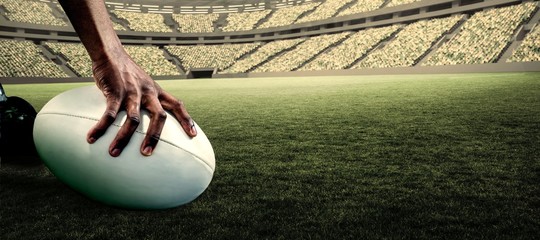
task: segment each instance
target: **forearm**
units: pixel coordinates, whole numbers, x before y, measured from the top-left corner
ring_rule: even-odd
[[[122,45],[112,25],[109,14],[102,0],[58,0],[68,17],[93,62],[97,63],[113,59],[120,54],[124,54],[125,53],[121,45]]]

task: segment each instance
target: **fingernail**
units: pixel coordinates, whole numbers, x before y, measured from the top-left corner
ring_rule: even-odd
[[[148,156],[150,156],[152,154],[153,148],[150,146],[146,146],[143,150],[143,155]]]
[[[89,141],[87,142],[91,144],[96,142],[96,138],[92,137],[90,137],[86,140]]]
[[[121,152],[121,150],[117,148],[116,148],[112,150],[111,153],[112,156],[115,157],[119,156]]]

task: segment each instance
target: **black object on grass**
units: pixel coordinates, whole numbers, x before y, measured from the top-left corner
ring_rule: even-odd
[[[35,148],[32,136],[34,120],[37,113],[33,106],[21,97],[13,96],[7,96],[1,84],[0,85],[0,156],[3,163],[34,163],[39,161]]]

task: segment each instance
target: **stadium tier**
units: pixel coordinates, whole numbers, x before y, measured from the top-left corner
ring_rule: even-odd
[[[300,16],[311,10],[315,9],[320,3],[308,3],[310,4],[305,4],[278,9],[274,10],[270,16],[267,20],[260,24],[258,28],[266,28],[284,26],[292,24],[296,22]]]
[[[3,8],[3,14],[5,18],[11,21],[26,23],[40,24],[44,25],[63,26],[67,26],[66,18],[59,17],[60,10],[44,2],[32,1],[6,0],[0,0],[0,4]],[[57,15],[54,14],[53,10],[57,10]]]
[[[358,1],[353,1],[349,6],[338,13],[338,16],[342,16],[372,11],[377,9],[381,7],[386,1],[384,0],[356,0]]]
[[[253,69],[258,66],[262,64],[269,59],[276,55],[288,50],[305,41],[305,39],[301,38],[295,38],[297,39],[283,40],[278,40],[270,42],[262,46],[253,53],[247,57],[236,61],[229,67],[221,72],[228,73],[244,73]]]
[[[172,14],[173,18],[178,25],[177,29],[179,32],[188,33],[212,32],[215,28],[214,23],[219,19],[219,14],[208,13],[210,14]]]
[[[0,54],[0,77],[47,77],[67,77],[68,75],[61,70],[55,63],[46,59],[41,55],[42,49],[37,45],[30,41],[8,40],[0,40],[0,50],[2,54]]]
[[[540,39],[540,27],[536,27],[528,34],[523,41],[508,60],[510,62],[525,62],[540,61],[540,45],[539,47]]]
[[[327,0],[315,8],[316,9],[304,17],[297,20],[298,23],[310,22],[320,20],[327,19],[332,17],[335,16],[340,9],[345,7],[348,4],[354,0]]]
[[[116,15],[119,19],[123,19],[127,21],[130,29],[135,31],[148,32],[172,32],[172,28],[164,23],[164,17],[162,14],[148,13],[139,13],[124,11],[120,11],[114,10],[110,13]]]
[[[227,19],[226,20],[227,24],[221,30],[227,32],[242,31],[248,31],[254,29],[256,25],[266,17],[271,11],[269,10],[261,10],[263,11],[249,12],[231,13],[227,15]]]
[[[340,41],[347,37],[351,33],[347,32],[342,32],[344,33],[322,35],[310,38],[299,44],[294,48],[279,55],[253,70],[253,72],[278,72],[291,71],[301,67],[304,64],[314,57],[319,53],[330,46],[335,46]]]
[[[165,46],[165,50],[174,56],[181,60],[183,69],[206,68],[216,68],[219,70],[225,69],[234,63],[239,58],[261,45],[261,43],[248,43],[244,44],[214,45],[177,46]]]
[[[523,22],[529,19],[532,13],[537,8],[537,3],[528,2],[523,4],[500,8],[492,9],[476,13],[465,22],[458,34],[436,50],[434,54],[428,59],[425,65],[441,65],[464,64],[475,64],[490,63],[496,61],[503,49],[507,46],[516,30]]]
[[[215,73],[224,75],[255,73],[340,70],[390,69],[398,67],[425,67],[501,63],[540,62],[540,17],[538,1],[496,0],[487,1],[467,0],[322,0],[254,1],[250,4],[218,6],[146,6],[132,2],[106,2],[113,24],[130,55],[152,76],[185,76],[193,69],[215,69]],[[0,63],[0,77],[46,77],[55,78],[92,76],[90,59],[56,0],[0,0]]]
[[[417,21],[406,26],[398,33],[394,39],[384,46],[375,50],[358,63],[352,68],[375,68],[398,67],[408,67],[413,66],[426,51],[439,39],[463,18],[459,14],[451,17]]]
[[[362,58],[365,54],[379,43],[385,40],[402,27],[399,25],[393,25],[387,27],[375,28],[359,31],[355,33],[342,43],[328,51],[320,55],[298,70],[333,70],[346,69],[357,60]]]

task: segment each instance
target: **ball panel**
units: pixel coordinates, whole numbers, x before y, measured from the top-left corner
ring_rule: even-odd
[[[150,118],[146,112],[142,113],[141,124],[120,156],[115,158],[108,155],[108,148],[126,117],[124,112],[121,112],[115,122],[95,144],[86,143],[86,133],[97,121],[105,108],[95,108],[93,113],[84,110],[88,102],[86,99],[80,99],[82,94],[79,88],[75,93],[82,105],[73,110],[74,105],[62,94],[47,103],[39,114],[34,125],[34,138],[38,152],[53,174],[64,183],[93,199],[112,205],[129,208],[161,209],[179,206],[195,199],[205,190],[211,181],[215,166],[215,161],[211,145],[201,129],[197,126],[199,134],[195,139],[188,137],[173,116],[169,116],[163,131],[162,138],[152,155],[147,157],[141,155],[139,150]]]

